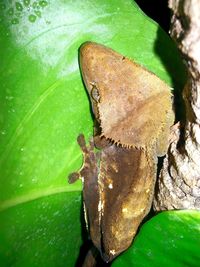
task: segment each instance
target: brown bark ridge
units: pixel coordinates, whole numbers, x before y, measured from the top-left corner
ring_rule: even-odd
[[[154,211],[178,209],[200,209],[200,0],[169,0],[169,6],[172,11],[171,27],[170,34],[177,44],[177,45],[181,52],[188,71],[188,76],[187,83],[183,91],[183,96],[186,108],[186,120],[183,127],[179,127],[179,125],[175,125],[172,130],[172,140],[159,177],[157,187],[157,192],[154,199]]]

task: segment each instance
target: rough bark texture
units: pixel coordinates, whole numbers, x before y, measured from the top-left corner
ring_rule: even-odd
[[[157,211],[161,210],[182,209],[200,209],[200,0],[169,0],[169,6],[172,10],[171,29],[170,34],[177,44],[182,54],[183,58],[188,70],[188,80],[183,92],[183,96],[186,107],[186,121],[183,127],[177,127],[177,125],[173,128],[175,137],[170,145],[168,153],[164,161],[163,169],[161,171],[157,187],[157,194],[154,200],[154,209]]]

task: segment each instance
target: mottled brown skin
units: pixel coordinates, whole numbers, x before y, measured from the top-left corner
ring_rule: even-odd
[[[83,177],[84,180],[83,195],[89,231],[91,239],[102,255],[102,257],[105,261],[109,261],[129,247],[136,233],[138,226],[149,211],[151,206],[155,181],[156,165],[156,159],[151,151],[133,148],[129,149],[113,144],[108,144],[105,147],[105,139],[99,139],[98,142],[98,148],[102,140],[103,145],[103,149],[96,155],[94,151],[94,146],[93,141],[90,141],[90,145],[86,147],[83,135],[78,136],[78,142],[83,152],[84,158],[84,163],[83,167],[79,172],[71,174],[70,179],[74,181],[74,177]]]
[[[114,144],[107,148],[102,151],[100,173],[99,178],[99,182],[101,193],[101,200],[103,205],[101,221],[102,243],[102,248],[103,256],[106,261],[110,261],[119,254],[130,246],[140,224],[149,211],[151,206],[155,182],[156,162],[154,156],[147,151],[133,148],[129,149]]]
[[[152,203],[156,174],[157,155],[162,155],[166,153],[169,127],[173,122],[173,114],[171,106],[171,97],[169,88],[153,74],[110,49],[98,44],[89,42],[83,45],[80,50],[80,65],[84,82],[88,91],[96,121],[94,133],[94,137],[91,141],[89,146],[86,146],[83,135],[79,135],[78,142],[84,154],[84,164],[80,171],[69,176],[72,181],[81,176],[84,181],[83,194],[87,221],[91,239],[105,261],[110,261],[130,246],[140,224],[149,211]],[[99,153],[94,153],[94,146],[101,149]]]
[[[111,49],[97,43],[87,42],[81,46],[80,53],[80,63],[83,79],[91,99],[94,113],[100,124],[103,136],[126,147],[133,147],[142,148],[154,146],[156,142],[163,139],[163,135],[168,135],[168,129],[173,124],[174,118],[174,114],[172,110],[171,95],[169,86],[152,73],[130,60],[119,54]],[[166,147],[162,147],[158,154],[166,154]],[[96,102],[94,95],[96,95]]]

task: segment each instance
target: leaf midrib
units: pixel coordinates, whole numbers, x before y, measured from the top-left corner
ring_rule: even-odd
[[[42,189],[35,191],[30,191],[26,194],[13,198],[6,200],[0,203],[0,211],[3,211],[17,206],[23,204],[45,197],[50,196],[61,193],[78,192],[80,192],[80,190],[75,189],[74,186],[71,186],[67,185],[65,186],[61,186],[52,188]]]

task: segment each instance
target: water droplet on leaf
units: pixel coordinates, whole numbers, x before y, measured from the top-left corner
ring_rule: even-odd
[[[18,24],[19,22],[18,18],[15,18],[11,20],[11,24]]]
[[[30,0],[23,0],[24,5],[26,6],[30,5]]]
[[[34,23],[36,21],[37,17],[35,15],[31,14],[31,16],[30,14],[28,18],[30,22]]]
[[[6,9],[6,5],[2,3],[0,3],[0,10],[2,10]]]
[[[8,15],[13,15],[14,13],[14,9],[13,8],[9,8],[7,12]]]
[[[16,3],[16,8],[18,11],[22,11],[23,9],[23,7],[21,3],[17,2]]]
[[[38,17],[41,17],[41,12],[38,10],[36,10],[35,13]]]
[[[43,7],[47,6],[48,4],[48,2],[44,0],[43,1],[39,1],[39,5]]]
[[[34,9],[39,7],[38,3],[36,2],[37,1],[33,2],[32,6]]]

